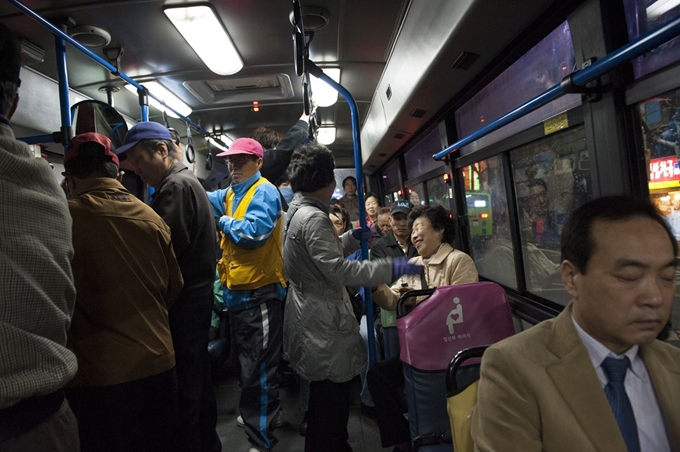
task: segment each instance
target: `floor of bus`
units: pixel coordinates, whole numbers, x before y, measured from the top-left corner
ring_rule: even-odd
[[[218,418],[217,423],[217,431],[222,443],[222,450],[226,452],[248,452],[250,446],[244,429],[237,426],[239,391],[237,379],[237,366],[227,364],[219,377],[215,378],[214,383],[217,399]],[[285,384],[280,389],[280,396],[286,425],[273,431],[279,442],[273,450],[277,452],[302,452],[304,448],[304,437],[299,434],[299,426],[303,419],[303,413],[299,409],[298,402],[299,390],[297,384]],[[353,394],[348,425],[349,442],[354,452],[376,452],[389,451],[394,448],[382,448],[377,424],[369,418],[361,414],[361,405],[359,395],[360,383],[357,377],[353,383]]]

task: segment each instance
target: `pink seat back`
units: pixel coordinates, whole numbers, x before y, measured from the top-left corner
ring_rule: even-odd
[[[398,319],[397,324],[401,351],[400,357],[403,362],[421,370],[432,371],[446,370],[450,360],[460,350],[479,345],[491,344],[514,334],[514,326],[508,300],[502,287],[492,282],[481,282],[469,284],[439,287],[432,295],[420,303],[407,315]]]

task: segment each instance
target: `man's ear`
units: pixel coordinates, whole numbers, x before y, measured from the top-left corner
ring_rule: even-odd
[[[574,264],[568,260],[564,260],[561,264],[560,269],[561,276],[564,286],[567,291],[573,298],[577,298],[578,293],[577,286],[577,280],[580,275],[580,273]]]
[[[163,159],[169,156],[169,151],[165,143],[161,142],[158,143],[158,147],[157,149]]]

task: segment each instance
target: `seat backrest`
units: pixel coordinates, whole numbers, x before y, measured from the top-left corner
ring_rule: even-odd
[[[397,325],[401,350],[400,357],[403,362],[421,370],[430,371],[445,371],[452,356],[463,349],[479,345],[492,344],[514,334],[514,325],[507,297],[501,286],[492,282],[480,282],[469,284],[438,287],[431,296],[417,305],[411,312],[397,320]]]
[[[455,452],[474,452],[474,445],[471,435],[471,421],[473,412],[476,405],[479,379],[479,366],[463,367],[463,364],[467,364],[470,360],[481,357],[488,346],[478,346],[460,351],[452,358],[447,370],[447,410],[449,418],[452,436],[453,448]]]

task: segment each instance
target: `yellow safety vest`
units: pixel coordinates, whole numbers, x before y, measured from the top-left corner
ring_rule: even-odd
[[[282,241],[282,218],[280,217],[276,222],[274,229],[270,237],[262,246],[252,249],[238,247],[235,243],[222,232],[220,244],[222,251],[222,256],[218,263],[218,268],[220,279],[224,286],[231,290],[253,290],[269,284],[280,282],[285,288],[285,281],[283,276]],[[232,188],[229,188],[225,197],[225,213],[237,220],[244,219],[248,207],[258,186],[269,181],[262,176],[258,181],[253,184],[244,196],[235,212],[233,212],[233,204],[235,195]]]

